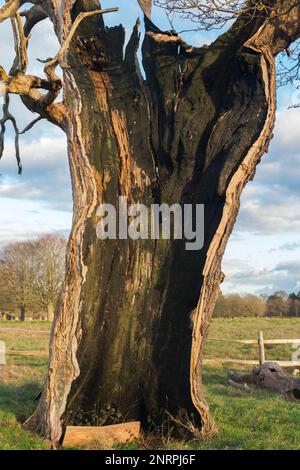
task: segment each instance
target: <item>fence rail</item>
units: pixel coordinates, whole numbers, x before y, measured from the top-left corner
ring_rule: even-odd
[[[221,342],[232,343],[250,345],[256,345],[258,344],[258,340],[250,340],[252,339],[246,340],[230,340],[218,338],[210,338],[207,340],[212,341]],[[279,344],[277,345],[284,344],[300,344],[300,339],[275,339],[271,340],[264,340],[264,344],[267,345],[274,345]]]
[[[268,340],[264,339],[263,331],[258,331],[258,340],[247,339],[235,340],[220,338],[209,338],[209,342],[220,342],[233,344],[256,345],[258,346],[258,360],[245,360],[230,358],[204,358],[203,363],[205,365],[232,364],[249,365],[262,365],[266,360],[265,345],[280,345],[285,344],[300,345],[300,339],[272,339]],[[281,361],[275,361],[279,366],[284,367],[300,367],[300,358],[299,360]],[[300,349],[299,351],[299,357],[300,355]]]
[[[257,340],[251,339],[243,339],[237,340],[218,338],[209,338],[209,342],[220,342],[234,344],[242,344],[251,346],[254,345],[258,346],[258,351],[259,355],[257,360],[246,360],[231,358],[204,358],[203,363],[205,365],[233,364],[246,365],[262,365],[266,360],[265,345],[278,345],[287,344],[300,345],[300,339],[274,339],[268,340],[264,339],[263,332],[259,331]],[[0,351],[5,356],[42,357],[48,357],[48,351],[28,351],[6,350]],[[273,361],[282,367],[300,367],[300,358],[299,360],[281,361]],[[33,332],[36,330],[31,330],[29,331]],[[300,356],[300,349],[299,354]]]
[[[23,351],[7,350],[6,353],[6,355],[15,356],[20,356],[31,357],[29,356],[36,357],[48,357],[48,352],[46,351]]]
[[[215,365],[229,364],[248,365],[258,366],[260,364],[259,360],[243,360],[239,359],[219,358],[206,358],[203,360],[203,364],[212,366]],[[280,361],[276,360],[275,362],[281,367],[283,368],[287,368],[300,367],[300,360],[298,361]]]

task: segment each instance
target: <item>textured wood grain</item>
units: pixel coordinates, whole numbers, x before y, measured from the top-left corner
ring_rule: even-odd
[[[67,448],[78,447],[83,447],[87,448],[92,446],[110,444],[124,444],[138,439],[140,432],[140,422],[129,422],[131,423],[126,423],[115,425],[99,427],[83,426],[69,426],[67,427],[63,442],[63,447]]]
[[[138,0],[138,2],[144,13],[148,18],[151,18],[152,6],[152,0]]]

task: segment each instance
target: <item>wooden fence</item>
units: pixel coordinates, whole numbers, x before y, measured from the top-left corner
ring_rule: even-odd
[[[299,345],[299,357],[300,355],[300,339],[269,339],[271,340],[264,339],[263,332],[259,330],[258,337],[255,341],[254,339],[237,340],[214,338],[209,338],[209,341],[237,344],[253,346],[256,345],[258,348],[258,360],[245,360],[230,358],[204,358],[203,363],[205,365],[211,365],[211,366],[223,364],[228,364],[249,365],[253,366],[263,364],[266,360],[265,345],[282,345],[284,344]],[[2,362],[4,356],[42,357],[48,357],[48,351],[25,351],[7,350],[3,349],[0,353],[2,352]],[[300,359],[298,360],[282,361],[272,360],[282,367],[300,367]],[[48,332],[41,331],[41,333],[46,333]],[[33,332],[36,330],[31,330],[29,331]]]
[[[267,361],[266,360],[265,345],[282,345],[284,344],[299,345],[299,357],[300,355],[300,339],[269,339],[271,340],[264,339],[263,331],[259,331],[257,340],[245,339],[247,340],[236,340],[213,338],[209,338],[209,341],[237,344],[250,345],[248,346],[256,345],[258,348],[258,360],[245,360],[230,358],[205,358],[203,361],[203,365],[237,364],[242,365],[260,365]],[[282,361],[272,360],[282,367],[300,367],[300,359],[298,360]]]

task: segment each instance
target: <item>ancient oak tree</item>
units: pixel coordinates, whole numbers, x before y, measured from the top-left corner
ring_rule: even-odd
[[[199,429],[204,433],[210,431],[211,421],[201,382],[201,358],[211,316],[222,277],[221,260],[238,212],[240,195],[245,185],[254,175],[256,166],[268,148],[275,120],[276,102],[276,76],[275,57],[300,37],[300,8],[298,0],[235,1],[235,11],[227,17],[235,22],[209,46],[198,48],[189,45],[175,32],[161,31],[151,20],[151,1],[140,0],[139,4],[144,11],[145,33],[142,43],[143,73],[137,57],[140,44],[139,21],[134,28],[126,45],[124,26],[105,27],[105,14],[113,15],[114,9],[102,10],[97,0],[31,0],[32,8],[20,14],[21,0],[9,0],[0,10],[0,21],[10,19],[14,30],[16,59],[10,71],[0,68],[0,78],[4,84],[6,101],[1,127],[2,147],[6,120],[15,120],[9,113],[8,95],[18,93],[26,107],[66,131],[74,201],[73,225],[69,241],[64,286],[56,312],[51,338],[49,370],[40,404],[26,425],[47,437],[55,444],[59,442],[66,424],[106,424],[140,419],[144,427],[171,417],[185,429]],[[96,235],[97,207],[102,202],[118,205],[119,196],[126,196],[129,201],[149,205],[153,203],[205,204],[205,248],[196,252],[185,251],[185,242],[178,240],[98,240]],[[45,62],[45,78],[27,75],[27,44],[32,27],[49,17],[62,47],[55,57]],[[208,13],[199,9],[198,22],[216,13],[216,5],[224,2],[198,2],[214,8]],[[19,162],[18,133],[16,125],[16,149]],[[58,65],[63,70],[63,80],[56,71]],[[186,3],[169,1],[164,6]]]

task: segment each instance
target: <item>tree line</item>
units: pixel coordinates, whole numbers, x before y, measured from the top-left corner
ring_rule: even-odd
[[[214,317],[222,317],[226,318],[241,317],[300,317],[300,292],[288,294],[284,291],[278,291],[271,295],[237,294],[230,294],[226,295],[220,292],[214,311]]]
[[[15,314],[20,317],[21,322],[25,320],[28,313],[30,312],[32,316],[41,311],[46,315],[48,322],[53,320],[55,306],[62,284],[65,267],[65,259],[66,241],[63,237],[53,234],[49,234],[36,239],[8,244],[0,251],[0,314]]]

